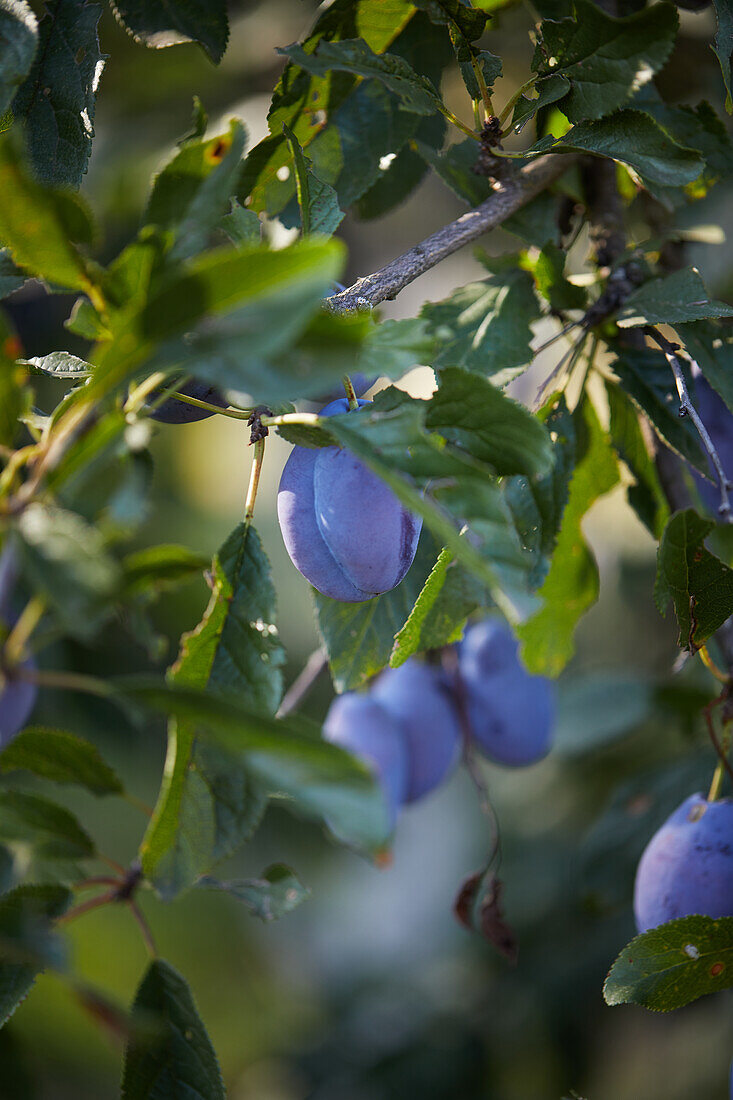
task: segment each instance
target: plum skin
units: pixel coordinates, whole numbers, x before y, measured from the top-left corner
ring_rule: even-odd
[[[7,678],[0,693],[0,750],[4,748],[9,744],[25,725],[35,705],[37,694],[37,684],[24,680]],[[31,671],[36,671],[35,661],[30,658],[20,664],[22,668]]]
[[[699,914],[715,918],[733,915],[733,799],[729,798],[708,802],[699,792],[685,800],[654,835],[644,850],[637,869],[634,893],[634,911],[638,931],[642,932],[678,917]]]
[[[507,626],[495,619],[487,619],[471,626],[459,646],[459,673],[465,696],[467,716],[472,738],[487,757],[497,763],[515,767],[530,765],[543,758],[550,750],[554,718],[555,704],[553,686],[545,678],[531,675],[521,664],[518,657],[518,643]]]
[[[173,424],[185,424],[201,421],[215,415],[213,412],[186,403],[171,396],[164,401],[158,408],[149,414],[150,418],[160,423]],[[179,393],[226,409],[227,403],[218,388],[207,383],[191,379],[179,387]],[[170,383],[166,383],[162,388],[167,388]],[[155,398],[155,390],[150,397]]]
[[[368,695],[351,692],[336,697],[332,703],[323,726],[323,735],[326,740],[349,751],[366,762],[375,773],[386,798],[391,829],[395,825],[399,809],[405,799],[407,786],[408,764],[406,744],[398,722],[377,702]]]
[[[363,602],[392,589],[403,579],[413,561],[423,520],[405,509],[390,488],[349,452],[336,447],[313,449],[295,446],[284,468],[278,492],[278,517],[285,546],[295,567],[322,594],[343,602]],[[326,406],[318,415],[329,416],[349,412],[348,401],[341,399]],[[360,399],[359,407],[370,404]]]
[[[405,802],[414,802],[434,789],[446,778],[458,761],[462,744],[462,737],[458,714],[448,689],[437,669],[411,658],[397,669],[386,669],[378,678],[370,694],[386,711],[400,723],[406,743],[408,763]]]

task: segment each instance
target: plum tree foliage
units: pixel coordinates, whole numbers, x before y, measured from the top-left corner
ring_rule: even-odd
[[[728,784],[733,661],[730,477],[733,473],[733,307],[713,298],[684,255],[696,204],[733,173],[733,147],[724,120],[709,103],[668,103],[654,78],[674,62],[679,23],[675,5],[624,0],[536,0],[537,23],[528,12],[525,82],[499,95],[493,26],[508,0],[334,0],[300,43],[285,44],[264,140],[250,149],[238,119],[214,134],[197,99],[193,128],[153,181],[139,233],[104,265],[84,187],[100,73],[116,62],[100,53],[97,3],[49,0],[41,20],[24,0],[0,0],[0,295],[7,298],[31,278],[77,296],[65,328],[89,348],[83,359],[64,348],[29,360],[0,306],[0,839],[14,869],[0,896],[0,1022],[9,1018],[43,969],[58,969],[63,926],[86,907],[72,896],[100,856],[73,812],[47,797],[47,784],[64,781],[115,798],[123,786],[91,745],[73,732],[29,727],[36,698],[51,688],[100,696],[140,717],[168,719],[169,752],[154,814],[127,871],[102,888],[97,903],[122,902],[136,915],[135,892],[148,887],[170,902],[188,889],[224,888],[259,915],[279,916],[307,895],[292,870],[278,866],[251,881],[220,883],[210,872],[253,834],[273,796],[370,857],[383,852],[405,806],[436,788],[462,759],[476,784],[479,803],[492,817],[479,754],[500,765],[528,766],[552,750],[557,677],[573,655],[575,628],[598,597],[599,575],[581,525],[592,503],[623,480],[629,507],[659,544],[656,604],[662,614],[673,603],[682,651],[713,671],[704,717],[710,736],[711,793],[691,795],[651,840],[637,872],[637,953],[648,969],[609,973],[605,998],[664,1009],[733,983],[731,965],[710,985],[681,957],[674,1004],[664,992],[663,960],[680,955],[678,916],[694,921],[696,958],[733,950],[732,821]],[[150,421],[180,425],[215,414],[238,420],[254,457],[245,515],[209,565],[183,546],[129,547],[150,495]],[[271,432],[294,444],[279,487],[279,519],[291,561],[314,587],[319,627],[337,693],[322,731],[283,702],[282,650],[270,567],[253,522],[259,474]],[[183,976],[155,957],[138,990],[131,1020],[161,1018],[152,1043],[131,1028],[122,1088],[125,1098],[225,1095],[215,1055]],[[152,640],[148,609],[159,592],[201,572],[206,563],[212,595],[198,625],[184,636],[168,674],[103,681],[57,666],[47,643],[58,636],[89,643],[121,615],[144,646]],[[431,173],[467,207],[463,216],[345,290],[346,248],[334,235],[345,214],[374,221],[400,206]],[[197,43],[216,64],[227,47],[226,3],[114,1],[115,16],[142,47]],[[404,320],[383,320],[378,308],[425,271],[500,224],[518,241],[515,253],[477,256],[486,274]],[[500,911],[500,845],[495,843],[482,870],[466,880],[455,907],[460,918],[514,958],[517,947]],[[534,361],[534,326],[542,319],[556,358],[531,408],[506,390]],[[630,700],[606,695],[574,745],[592,761],[596,743],[628,732],[612,715]],[[728,0],[716,0],[720,89],[730,111],[733,13]],[[416,364],[434,369],[435,390],[419,400],[395,384]],[[443,100],[444,75],[463,78],[464,103]],[[26,882],[17,846],[44,852]],[[289,244],[267,230],[276,222],[299,233]],[[377,377],[383,382],[372,402],[357,399]],[[320,395],[342,392],[346,394],[314,414]]]

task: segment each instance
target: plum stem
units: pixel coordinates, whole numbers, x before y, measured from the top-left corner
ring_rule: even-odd
[[[480,61],[472,52],[471,55],[471,65],[478,85],[482,100],[486,119],[494,116],[494,110],[492,101],[484,76]]]
[[[97,696],[101,698],[109,698],[114,695],[114,689],[103,680],[83,674],[65,671],[47,670],[33,670],[21,666],[13,670],[13,676],[18,679],[36,684],[40,687],[55,688],[80,692]]]
[[[147,398],[160,386],[164,386],[169,376],[162,370],[151,375],[132,389],[124,405],[124,413],[129,414],[136,414],[140,412]],[[176,380],[175,386],[180,385],[180,380]],[[165,400],[165,395],[161,395]]]
[[[46,601],[42,595],[34,595],[28,602],[7,637],[4,648],[4,655],[9,665],[14,666],[22,659],[31,636],[46,610]]]
[[[509,116],[516,104],[524,92],[535,84],[537,77],[533,76],[523,84],[522,84],[507,102],[498,117],[500,123],[503,124]]]
[[[327,656],[324,649],[318,648],[310,655],[305,665],[285,694],[275,717],[284,718],[295,710],[312,688],[321,672],[327,664]]]
[[[708,802],[716,801],[720,796],[725,770],[722,760],[719,760],[712,777],[711,784],[707,798]]]
[[[252,409],[240,409],[224,408],[179,392],[175,391],[170,396],[182,402],[205,410],[220,415],[239,420],[247,420],[251,415]]]
[[[131,897],[127,902],[127,906],[133,917],[138,925],[144,941],[150,955],[155,959],[158,955],[157,946],[150,927],[137,902]]]
[[[698,653],[703,663],[710,673],[720,682],[726,684],[730,683],[730,677],[721,671],[717,666],[710,655],[706,645],[702,644],[699,649]]]
[[[255,505],[260,479],[261,472],[265,449],[265,439],[259,439],[254,444],[254,451],[245,505],[245,512],[244,521],[245,531],[250,527],[253,518]]]
[[[343,383],[347,398],[350,411],[354,411],[359,407],[357,398],[352,381],[348,374],[343,375]]]

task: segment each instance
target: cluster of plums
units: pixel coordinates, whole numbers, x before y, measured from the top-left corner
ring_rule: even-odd
[[[515,767],[532,764],[546,755],[550,747],[554,716],[554,692],[548,680],[530,675],[518,660],[517,643],[509,629],[499,620],[488,619],[470,626],[456,650],[455,668],[448,670],[413,658],[398,668],[384,670],[367,692],[350,692],[334,699],[323,727],[325,738],[353,752],[373,767],[385,795],[393,826],[401,806],[416,801],[436,788],[456,765],[465,741],[469,739],[484,755],[496,763]]]

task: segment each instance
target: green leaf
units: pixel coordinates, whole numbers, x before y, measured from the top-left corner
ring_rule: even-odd
[[[543,600],[543,607],[517,629],[522,645],[522,657],[531,673],[557,676],[574,652],[573,634],[582,615],[597,600],[599,588],[598,567],[583,537],[581,520],[597,498],[614,487],[618,480],[617,463],[593,408],[586,399],[574,414],[574,424],[578,442],[577,458],[549,572],[538,594]]]
[[[103,536],[100,530],[84,522],[78,515],[55,506],[33,503],[24,510],[17,522],[20,556],[24,574],[36,589],[45,595],[57,615],[64,630],[73,636],[88,640],[92,638],[103,621],[112,611],[112,602],[119,588],[120,574],[118,566],[106,550]]]
[[[564,275],[566,253],[551,242],[546,242],[531,268],[538,291],[548,303],[552,311],[583,310],[587,303],[587,295],[584,288],[573,284]]]
[[[251,913],[266,922],[277,919],[292,911],[310,896],[310,890],[302,884],[293,870],[284,864],[275,864],[264,871],[260,879],[220,880],[207,876],[201,880],[200,885],[225,892],[244,904]]]
[[[27,75],[31,67],[38,43],[38,22],[29,5],[23,0],[0,0],[0,116],[6,112],[19,85]]]
[[[562,681],[559,693],[553,749],[564,756],[578,756],[595,752],[626,735],[652,715],[654,702],[653,686],[650,682],[632,674],[605,672]]]
[[[171,232],[173,238],[170,259],[184,260],[203,250],[214,227],[219,224],[227,209],[230,197],[236,188],[236,182],[245,145],[245,130],[239,121],[232,120],[228,132],[206,140],[186,142],[173,158],[156,177],[145,214],[145,220]]]
[[[454,560],[452,552],[443,547],[403,626],[396,634],[389,661],[390,666],[396,668],[420,650],[420,637],[424,623],[445,585],[448,567]]]
[[[313,172],[311,159],[306,157],[298,140],[285,123],[283,129],[292,154],[295,172],[298,201],[300,211],[302,234],[306,236],[312,233],[329,236],[333,234],[345,215],[339,208],[337,194],[333,187],[323,181]]]
[[[57,0],[47,7],[39,25],[39,45],[30,73],[16,94],[12,107],[15,119],[23,124],[31,163],[36,176],[45,183],[78,187],[86,170],[91,151],[96,95],[105,60],[99,49],[97,27],[102,11],[101,5],[83,0]]]
[[[491,186],[487,178],[480,176],[473,170],[477,162],[479,148],[476,141],[467,137],[466,140],[452,145],[442,152],[423,142],[416,141],[415,146],[418,153],[435,171],[456,196],[471,206],[475,206],[484,201],[491,194]]]
[[[236,246],[243,245],[255,245],[261,242],[261,223],[257,214],[252,210],[243,207],[234,199],[231,211],[222,218],[219,224],[221,229]]]
[[[447,440],[462,447],[474,457],[492,466],[499,475],[522,474],[529,476],[545,472],[552,465],[552,449],[548,434],[542,423],[523,406],[508,397],[477,374],[454,367],[439,371],[439,388],[427,404],[425,422],[427,428],[436,430]]]
[[[62,886],[45,884],[41,885],[22,885],[0,897],[0,1028],[4,1025],[31,990],[37,975],[48,964],[57,963],[61,956],[60,944],[53,934],[51,922],[63,914],[71,903],[71,894]]]
[[[696,361],[705,378],[724,400],[729,409],[733,412],[733,341],[726,338],[726,330],[721,327],[700,322],[675,326],[690,356]]]
[[[215,64],[221,61],[227,45],[229,34],[226,0],[175,0],[175,4],[167,0],[110,0],[112,9],[118,21],[137,42],[156,49],[192,42],[199,44]]]
[[[14,263],[7,249],[0,249],[0,299],[7,297],[22,286],[26,279],[25,275]]]
[[[532,361],[533,355],[530,345],[532,334],[530,326],[541,314],[534,292],[531,275],[514,264],[479,282],[470,283],[458,289],[442,302],[424,304],[420,315],[427,323],[439,349],[432,365],[437,369],[448,366],[465,368],[491,379],[495,385],[502,386],[523,372]]]
[[[678,144],[648,115],[640,111],[626,108],[598,120],[578,123],[552,146],[553,150],[574,150],[587,152],[619,161],[638,174],[644,186],[650,185],[677,186],[691,182],[699,176],[705,165],[699,153]]]
[[[731,78],[731,56],[733,52],[733,6],[730,0],[714,0],[714,4],[717,21],[717,30],[712,49],[718,58],[726,91],[726,109],[729,114],[733,113],[733,88]]]
[[[431,115],[441,108],[442,102],[438,93],[430,80],[417,72],[402,58],[395,54],[376,54],[364,40],[356,38],[333,42],[321,40],[314,53],[308,54],[298,43],[277,51],[288,57],[301,67],[315,75],[323,77],[335,70],[378,80],[390,91],[398,96],[404,110],[417,114]]]
[[[354,370],[369,376],[373,374],[398,380],[415,366],[432,363],[436,348],[435,340],[427,323],[417,317],[398,320],[388,319],[375,324],[369,329],[358,353],[358,359]]]
[[[209,559],[185,547],[176,545],[161,544],[136,551],[126,556],[122,562],[123,578],[123,592],[127,595],[144,594],[152,589],[156,591],[183,583],[204,570],[209,565]]]
[[[516,132],[520,132],[529,121],[536,116],[538,111],[562,99],[567,94],[571,87],[569,79],[560,73],[553,72],[549,75],[538,79],[532,90],[536,93],[533,99],[523,94],[516,103],[512,117],[511,128]]]
[[[152,961],[137,991],[131,1012],[132,1036],[126,1049],[121,1095],[123,1100],[170,1100],[188,1098],[192,1100],[225,1100],[225,1091],[217,1059],[204,1025],[199,1016],[186,980],[169,964],[160,958]]]
[[[722,302],[710,299],[703,281],[697,269],[689,267],[667,276],[649,281],[634,291],[626,300],[618,315],[618,325],[623,328],[649,324],[689,322],[713,318],[733,316],[733,308]]]
[[[669,517],[669,506],[661,486],[657,472],[642,434],[637,409],[621,387],[607,381],[606,386],[610,415],[609,431],[614,448],[635,479],[635,484],[628,487],[627,492],[629,502],[655,539],[659,540]]]
[[[659,4],[623,18],[613,18],[588,0],[575,0],[575,16],[556,22],[549,20],[542,24],[542,47],[537,47],[534,66],[544,75],[562,74],[571,81],[570,90],[560,108],[571,122],[601,118],[620,107],[667,62],[674,45],[678,26],[677,10],[670,4]],[[545,58],[553,58],[551,68]]]
[[[679,400],[671,371],[663,354],[655,349],[643,348],[630,348],[618,345],[614,349],[618,355],[611,366],[618,377],[626,394],[636,406],[649,420],[657,433],[676,453],[681,455],[702,472],[707,473],[709,467],[694,427],[688,419],[678,417]]]
[[[239,754],[252,773],[270,793],[284,798],[294,809],[326,822],[332,831],[347,842],[371,852],[383,847],[389,833],[388,816],[384,797],[368,768],[344,750],[318,738],[318,727],[302,718],[274,719],[244,705],[240,701],[178,684],[165,685],[155,681],[131,678],[118,681],[114,690],[121,700],[126,699],[196,727],[197,734],[229,753]]]
[[[730,987],[733,982],[733,917],[725,917],[715,920],[706,916],[694,915],[676,919],[636,936],[618,956],[607,976],[603,991],[606,1003],[610,1005],[633,1003],[655,1011],[673,1011],[705,995]]]
[[[484,11],[476,9],[483,5],[471,6],[462,0],[418,0],[416,6],[425,8],[433,21],[437,23],[447,23],[451,28],[459,31],[469,42],[473,42],[480,38],[484,31],[490,16]]]
[[[0,313],[0,443],[9,447],[13,446],[21,427],[20,420],[30,411],[31,395],[27,387],[27,374],[22,365],[14,363],[19,346],[19,341],[4,314]]]
[[[92,370],[91,364],[80,358],[64,351],[56,351],[40,357],[36,357],[26,360],[20,360],[25,364],[31,366],[36,370],[62,379],[86,377]]]
[[[77,859],[90,857],[95,854],[94,843],[72,814],[66,809],[43,797],[17,790],[1,790],[0,795],[0,841],[11,842],[25,842],[31,844],[38,854],[47,858],[62,859]]]
[[[704,540],[713,531],[715,524],[710,520],[701,518],[694,510],[688,509],[672,516],[666,527],[658,550],[655,601],[660,613],[664,614],[669,601],[673,602],[680,633],[679,645],[694,652],[733,614],[733,571],[704,547]]]
[[[166,898],[173,897],[241,844],[250,835],[264,813],[266,800],[241,755],[196,740],[196,726],[185,722],[170,728],[168,763],[156,810],[141,847],[144,872]],[[174,683],[226,692],[245,700],[252,711],[274,714],[282,694],[282,667],[285,657],[274,623],[275,595],[268,564],[255,530],[239,524],[212,562],[212,596],[202,621],[193,633],[183,636],[180,656],[170,675]]]
[[[68,205],[60,206],[60,193],[47,191],[27,174],[15,144],[9,135],[1,135],[0,140],[0,191],[4,200],[0,204],[0,241],[8,247],[15,263],[30,274],[71,289],[88,291],[91,284],[86,263],[71,241],[65,216],[69,213]],[[77,199],[77,211],[90,218]]]
[[[97,796],[123,793],[123,787],[118,777],[102,758],[96,746],[72,734],[52,729],[34,726],[24,729],[0,754],[0,772],[5,773],[19,769],[26,770],[37,776],[61,784],[73,784],[82,786]]]

